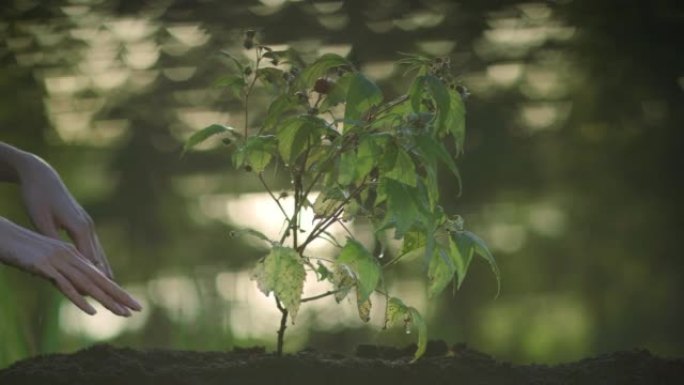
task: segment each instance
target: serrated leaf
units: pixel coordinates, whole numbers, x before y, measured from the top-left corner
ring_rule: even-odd
[[[337,210],[345,199],[343,191],[338,187],[332,187],[318,194],[313,204],[313,209],[314,213],[317,218],[330,216]]]
[[[345,102],[351,80],[355,74],[350,72],[345,74],[337,79],[333,84],[330,90],[323,101],[320,106],[320,110],[324,111],[340,103]]]
[[[243,64],[235,57],[229,52],[226,50],[221,50],[220,53],[227,57],[235,64],[237,68],[239,73],[243,73],[245,69]]]
[[[390,171],[385,173],[384,176],[402,183],[415,187],[417,183],[417,177],[415,169],[415,165],[409,154],[407,152],[400,148],[397,153],[394,165]]]
[[[430,163],[435,164],[437,159],[443,162],[457,179],[459,190],[461,190],[461,177],[455,162],[442,143],[437,141],[428,135],[417,135],[415,138],[416,143],[420,149],[422,153]]]
[[[341,154],[339,160],[338,179],[338,183],[343,186],[346,186],[352,183],[355,178],[356,162],[356,154],[352,149],[351,151],[347,151]]]
[[[351,67],[351,63],[343,57],[336,54],[329,53],[321,56],[305,69],[302,71],[301,78],[303,82],[303,86],[308,89],[312,86],[316,79],[327,74],[328,71],[334,68],[344,66]]]
[[[417,350],[414,354],[414,359],[411,361],[413,362],[417,361],[425,352],[427,347],[427,340],[428,336],[427,331],[427,325],[425,321],[419,312],[413,307],[409,307],[408,309],[411,319],[412,324],[415,326],[418,332]]]
[[[319,260],[317,263],[317,270],[316,268],[317,277],[318,281],[323,281],[332,278],[333,273],[322,263]]]
[[[356,279],[352,270],[348,266],[344,265],[336,264],[334,269],[332,278],[335,291],[334,297],[337,303],[341,302],[348,294],[355,284]]]
[[[279,121],[283,120],[283,115],[286,113],[297,109],[299,105],[297,99],[292,96],[287,94],[277,96],[269,106],[264,123],[264,129],[267,130],[273,129]]]
[[[469,231],[458,232],[459,236],[457,239],[459,250],[464,250],[463,254],[472,256],[474,252],[479,255],[489,263],[491,269],[494,274],[497,281],[497,291],[496,296],[498,296],[500,292],[500,271],[493,256],[487,247],[485,242],[475,234]],[[469,263],[469,258],[464,259]]]
[[[353,274],[358,291],[358,296],[357,300],[364,303],[370,296],[377,286],[380,279],[381,272],[378,263],[369,251],[357,241],[349,237],[337,258],[338,263],[349,267]]]
[[[428,269],[428,279],[429,283],[428,288],[428,295],[430,299],[442,292],[454,276],[455,270],[454,264],[451,260],[447,250],[441,247],[438,247],[431,257]]]
[[[462,153],[465,139],[465,118],[466,112],[462,97],[456,90],[449,89],[450,105],[449,113],[444,123],[448,131],[454,138],[458,153]]]
[[[360,142],[358,146],[357,153],[356,167],[355,174],[356,174],[355,181],[358,181],[367,176],[372,170],[376,163],[377,156],[377,152],[374,152],[374,145],[372,137],[364,137]]]
[[[280,89],[285,86],[285,80],[283,76],[284,72],[278,68],[268,67],[256,69],[256,75],[265,85],[269,85],[273,86],[276,90]]]
[[[373,82],[360,73],[355,73],[350,82],[347,94],[344,118],[346,122],[353,121],[364,121],[364,115],[373,107],[380,104],[383,99],[382,93],[378,86]],[[345,122],[345,129],[349,125]]]
[[[303,286],[306,274],[302,261],[298,254],[294,249],[286,247],[276,246],[271,249],[271,252],[258,263],[252,274],[252,279],[256,281],[259,288],[267,297],[272,291],[290,314],[291,322],[294,323],[300,304],[303,290]]]
[[[263,171],[273,158],[273,154],[277,151],[277,144],[275,136],[269,135],[263,135],[261,136],[257,136],[249,137],[242,146],[237,149],[233,155],[233,161],[236,168],[242,167],[244,165],[250,166],[254,172],[259,173],[263,172]]]
[[[267,236],[260,232],[256,230],[248,228],[243,229],[235,230],[234,230],[230,232],[231,236],[235,237],[244,235],[245,234],[253,236],[262,240],[272,245],[275,245],[276,243],[268,238]]]
[[[192,134],[186,141],[183,148],[183,154],[188,150],[197,145],[201,143],[207,139],[215,135],[229,132],[233,132],[234,128],[227,126],[219,124],[212,124]]]
[[[385,318],[385,328],[391,327],[398,319],[403,319],[408,309],[406,305],[399,299],[395,297],[391,297],[388,301]]]
[[[387,212],[382,229],[391,227],[395,227],[395,239],[400,239],[421,217],[421,213],[417,205],[415,197],[417,190],[407,185],[391,179],[383,178],[381,186],[387,200]]]
[[[244,77],[240,75],[228,75],[218,79],[218,80],[214,82],[214,87],[225,88],[229,89],[233,97],[238,98],[242,98],[242,92],[246,84]]]
[[[446,123],[450,113],[451,102],[448,88],[444,84],[440,79],[432,75],[427,75],[422,77],[424,83],[434,100],[437,108],[436,127],[436,133],[444,133],[448,130]]]
[[[419,312],[415,308],[406,306],[401,300],[395,297],[391,297],[388,301],[385,319],[385,329],[396,323],[399,319],[403,320],[405,330],[409,333],[414,326],[418,332],[417,350],[414,354],[413,362],[419,359],[425,352],[427,345],[427,326],[425,321]]]
[[[426,238],[424,233],[419,231],[411,231],[404,234],[400,255],[403,255],[417,249],[424,248],[426,243]]]
[[[279,129],[277,134],[278,142],[278,149],[283,160],[289,164],[293,162],[305,151],[307,147],[314,146],[320,143],[322,134],[327,130],[326,122],[320,118],[308,115],[300,115],[286,119]]]
[[[358,301],[361,295],[358,285],[356,292],[357,298],[357,308],[360,319],[364,322],[370,322],[370,313],[372,305],[370,298],[369,298],[364,301]]]

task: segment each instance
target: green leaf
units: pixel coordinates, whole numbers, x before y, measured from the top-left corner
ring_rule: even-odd
[[[345,74],[337,79],[333,84],[332,87],[320,105],[320,110],[325,111],[341,103],[346,101],[348,91],[351,81],[355,74],[350,72]]]
[[[444,136],[448,133],[453,136],[459,153],[463,152],[463,146],[465,138],[465,107],[462,99],[459,93],[455,90],[450,89],[438,78],[433,75],[425,75],[417,78],[414,82],[409,90],[409,96],[413,109],[417,114],[421,113],[423,101],[426,88],[434,101],[437,111],[437,115],[435,118],[435,134],[440,137]]]
[[[443,143],[437,141],[428,135],[417,135],[415,138],[416,143],[425,157],[429,159],[430,162],[434,162],[438,159],[443,162],[457,179],[458,180],[459,190],[461,185],[461,177],[455,162],[451,155],[447,151]]]
[[[357,286],[356,294],[357,296],[357,308],[360,319],[364,322],[370,322],[370,313],[372,305],[370,298],[369,298],[364,301],[358,301],[361,295],[359,287]]]
[[[341,302],[348,294],[350,290],[354,287],[355,283],[355,278],[353,273],[349,266],[339,264],[336,264],[333,272],[332,281],[334,286],[335,292],[334,297],[337,303]]]
[[[386,308],[385,323],[385,328],[388,328],[395,324],[397,320],[404,318],[407,314],[408,307],[399,299],[395,297],[390,297]]]
[[[428,89],[434,100],[437,108],[436,127],[436,133],[442,133],[447,131],[446,123],[450,112],[451,102],[448,89],[440,79],[432,75],[427,75],[422,77],[423,81]]]
[[[317,261],[317,268],[316,270],[318,281],[323,281],[329,279],[331,279],[333,274],[321,261]]]
[[[469,231],[464,231],[460,232],[456,232],[456,241],[460,253],[465,256],[465,267],[469,264],[473,254],[478,254],[489,263],[491,269],[494,274],[497,281],[497,292],[496,296],[498,296],[500,292],[500,272],[496,261],[483,240],[473,233]]]
[[[239,73],[244,73],[245,68],[243,64],[229,52],[226,50],[221,50],[220,53],[224,55],[230,59],[236,66],[237,68]]]
[[[409,231],[404,235],[400,255],[403,259],[412,259],[418,256],[424,255],[426,250],[426,237],[424,232],[418,231]]]
[[[183,148],[183,154],[188,150],[212,136],[223,133],[232,132],[234,131],[234,128],[226,126],[219,124],[212,124],[192,134],[186,141]]]
[[[443,248],[439,247],[433,252],[433,254],[431,258],[428,269],[428,279],[429,283],[428,288],[428,295],[430,299],[442,292],[454,276],[455,270],[454,265],[449,256],[448,251]]]
[[[300,305],[304,282],[306,274],[302,261],[298,253],[294,249],[286,247],[276,246],[271,249],[271,252],[258,263],[252,274],[252,279],[256,281],[259,288],[267,297],[273,291],[290,315],[293,324]]]
[[[381,229],[387,228],[393,226],[395,227],[395,239],[401,238],[420,218],[420,211],[418,207],[414,196],[417,192],[416,189],[404,184],[391,179],[383,178],[381,186],[387,198],[387,214]]]
[[[244,228],[246,229],[234,230],[230,232],[231,237],[236,237],[241,236],[245,234],[253,236],[262,240],[272,245],[276,245],[276,242],[270,240],[267,236],[260,232],[256,230],[248,228]]]
[[[418,336],[417,349],[414,355],[413,363],[420,358],[425,352],[427,345],[427,326],[425,321],[419,312],[415,308],[406,306],[401,300],[395,297],[391,297],[388,301],[385,319],[385,329],[391,326],[398,320],[402,319],[407,335],[411,330],[414,325],[418,332]]]
[[[254,172],[259,173],[263,172],[273,158],[273,154],[277,151],[277,147],[276,138],[271,135],[264,135],[258,136],[249,137],[243,145],[234,152],[233,157],[233,161],[236,168],[242,167],[244,165],[250,166]]]
[[[238,98],[242,98],[242,93],[246,84],[244,77],[241,75],[228,75],[218,79],[214,84],[214,87],[227,88],[229,89],[233,97]]]
[[[339,160],[338,183],[343,186],[346,186],[350,184],[354,181],[356,173],[356,165],[357,163],[356,158],[356,153],[352,150],[345,152],[341,154]]]
[[[465,139],[465,117],[466,113],[464,104],[461,95],[455,90],[448,89],[450,97],[450,106],[449,113],[444,123],[448,131],[454,138],[457,150],[459,154],[463,152],[463,150]]]
[[[309,147],[314,146],[320,143],[322,134],[328,129],[325,121],[317,117],[306,115],[299,115],[285,120],[279,129],[277,134],[278,142],[278,149],[283,160],[288,164],[292,163]]]
[[[427,325],[425,321],[419,312],[413,307],[409,307],[408,310],[411,318],[411,322],[416,328],[418,332],[417,350],[414,354],[414,358],[411,362],[415,362],[426,352],[428,334],[427,333]]]
[[[386,177],[414,187],[417,185],[417,177],[414,163],[409,154],[404,150],[400,148],[395,159],[395,163],[391,170],[383,175]]]
[[[346,59],[336,54],[329,53],[321,56],[305,69],[301,72],[301,78],[305,89],[311,88],[316,79],[327,74],[330,69],[343,66],[348,67],[352,67],[351,63]]]
[[[383,99],[382,93],[377,85],[360,73],[355,73],[350,82],[347,94],[345,112],[344,118],[345,122],[358,121],[364,121],[364,115],[373,107],[380,104]],[[349,124],[346,122],[345,127]]]
[[[257,78],[261,79],[261,82],[268,86],[272,86],[276,91],[284,87],[286,83],[283,76],[284,72],[278,68],[268,67],[257,69],[256,74]]]
[[[355,181],[359,181],[368,175],[376,164],[377,154],[374,150],[373,138],[366,136],[360,142],[358,146],[357,152],[355,172]]]
[[[356,240],[348,238],[337,259],[339,264],[349,267],[354,277],[358,291],[357,301],[361,303],[365,302],[370,296],[377,286],[380,279],[381,272],[378,264],[372,254]]]
[[[316,218],[327,217],[333,214],[345,200],[344,193],[340,188],[335,186],[327,189],[319,193],[313,204],[313,210]]]
[[[299,103],[296,98],[288,94],[284,94],[277,97],[269,106],[266,117],[264,123],[264,129],[269,130],[276,127],[276,126],[282,119],[283,114],[295,110],[299,107]]]

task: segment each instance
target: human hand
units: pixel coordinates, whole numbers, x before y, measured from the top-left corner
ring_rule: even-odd
[[[59,230],[64,229],[70,237],[80,254],[89,260],[96,267],[109,278],[113,278],[113,274],[95,231],[92,219],[72,196],[55,170],[48,164],[38,157],[27,154],[17,171],[19,177],[23,199],[30,217],[38,232],[53,239],[59,239]]]
[[[93,315],[97,311],[82,297],[86,295],[91,296],[115,314],[126,317],[131,315],[129,309],[137,311],[141,310],[141,305],[119,286],[108,278],[81,255],[77,249],[71,245],[56,239],[45,236],[24,228],[0,217],[0,261],[37,275],[50,281],[72,302],[86,313]]]

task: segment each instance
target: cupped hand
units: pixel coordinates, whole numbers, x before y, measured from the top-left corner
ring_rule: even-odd
[[[129,309],[137,311],[141,310],[141,305],[119,286],[108,278],[80,254],[79,250],[67,243],[37,233],[19,226],[3,218],[0,218],[0,261],[49,280],[73,303],[88,314],[95,314],[96,310],[84,299],[84,295],[90,296],[115,314],[127,317],[131,315]]]
[[[22,196],[30,217],[36,228],[41,234],[54,239],[59,239],[59,230],[64,229],[70,237],[80,254],[89,260],[96,267],[109,278],[113,278],[113,274],[95,231],[92,219],[72,196],[55,170],[48,164],[39,158],[32,156],[29,161],[25,162],[19,170],[19,174]]]

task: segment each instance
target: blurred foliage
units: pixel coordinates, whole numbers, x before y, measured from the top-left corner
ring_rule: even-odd
[[[475,266],[455,298],[443,297],[425,313],[432,336],[461,341],[514,362],[570,360],[598,352],[642,346],[666,355],[684,354],[682,259],[678,239],[682,231],[682,146],[684,67],[684,12],[677,1],[621,1],[475,2],[402,0],[330,2],[248,1],[35,1],[13,0],[0,4],[0,139],[41,155],[58,169],[76,197],[93,216],[119,282],[148,298],[145,323],[110,338],[119,345],[212,349],[262,342],[242,335],[230,315],[239,311],[216,292],[223,270],[240,269],[264,251],[227,235],[233,225],[220,217],[204,196],[255,192],[258,182],[226,167],[230,155],[215,146],[179,159],[183,141],[199,128],[218,121],[241,126],[241,105],[228,88],[212,87],[213,82],[232,71],[234,64],[218,52],[241,49],[243,31],[254,26],[268,45],[287,45],[302,52],[305,60],[326,52],[342,53],[375,79],[389,96],[406,86],[401,72],[386,64],[403,51],[449,56],[472,95],[468,102],[468,136],[460,168],[466,188],[460,200],[444,200],[445,211],[458,211],[493,248],[503,276],[501,296],[495,300],[485,266]],[[60,297],[47,283],[0,265],[0,366],[43,352],[71,350],[93,342],[86,336],[68,331]],[[289,346],[311,345],[345,352],[357,341],[404,344],[411,340],[402,334],[377,334],[366,329],[328,328],[322,324],[300,332],[300,341]],[[0,214],[28,226],[15,186],[1,185]],[[250,125],[262,124],[268,99],[255,96]],[[182,305],[176,313],[155,295],[162,292]],[[456,196],[459,187],[456,182],[442,184],[442,197]],[[200,315],[193,318],[188,293],[194,293]],[[425,288],[407,281],[415,296],[425,296]],[[407,270],[421,267],[409,264],[398,266]],[[167,278],[182,276],[190,281]]]

